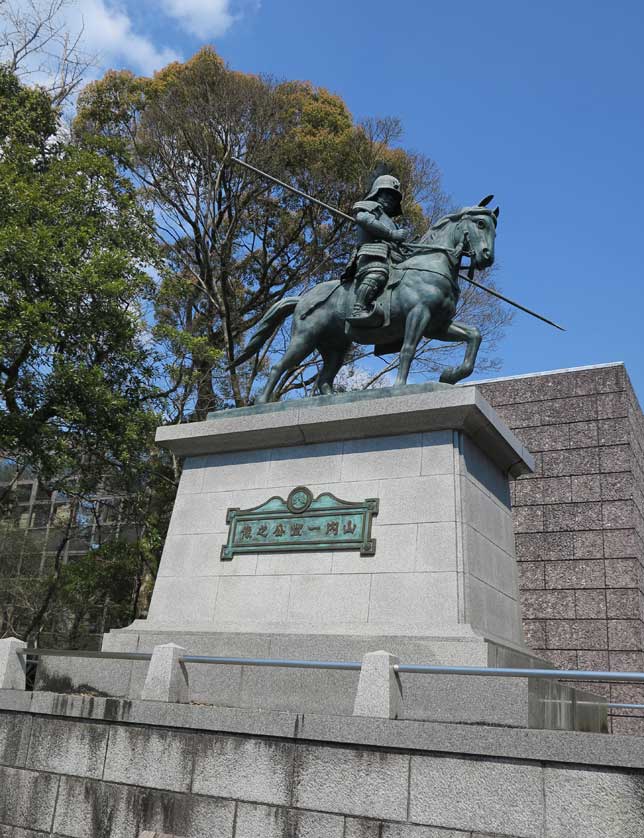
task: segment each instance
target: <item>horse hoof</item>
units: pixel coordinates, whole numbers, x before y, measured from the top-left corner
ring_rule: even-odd
[[[439,380],[441,383],[454,384],[458,379],[455,368],[446,368],[441,374]]]

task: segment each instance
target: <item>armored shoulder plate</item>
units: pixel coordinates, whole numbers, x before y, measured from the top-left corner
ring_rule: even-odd
[[[364,200],[355,203],[352,208],[353,213],[362,212],[370,212],[378,218],[382,215],[383,211],[381,206],[377,201]]]

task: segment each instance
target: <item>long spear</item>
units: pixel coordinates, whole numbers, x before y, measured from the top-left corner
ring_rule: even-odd
[[[243,160],[229,154],[226,159],[243,167],[293,193],[325,209],[340,218],[358,226],[356,219],[335,207],[324,202],[261,170]],[[560,330],[565,331],[563,327],[511,299],[459,272],[459,278],[518,309]]]
[[[459,272],[458,277],[485,291],[491,295],[500,299],[511,305],[556,328],[562,331],[566,331],[565,328],[522,305],[502,295],[496,291],[479,283],[467,276]]]

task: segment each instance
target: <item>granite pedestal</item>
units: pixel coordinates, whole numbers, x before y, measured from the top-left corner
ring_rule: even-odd
[[[523,644],[508,480],[532,469],[534,460],[475,388],[419,386],[318,398],[221,412],[204,422],[159,428],[157,442],[186,459],[148,616],[104,637],[104,650],[151,651],[156,644],[175,642],[193,654],[359,661],[365,653],[383,649],[405,662],[495,666],[544,666]],[[361,556],[359,550],[238,554],[229,562],[219,558],[228,535],[227,510],[259,506],[273,496],[284,498],[302,484],[316,496],[327,491],[347,502],[378,498],[378,514],[373,520],[374,555]],[[191,697],[215,704],[351,714],[357,681],[353,674],[294,670],[189,665]],[[410,675],[403,679],[405,718],[482,721],[504,724],[550,726],[534,702],[543,693],[534,682],[479,678],[466,685],[462,676],[431,678]],[[130,663],[99,664],[90,669],[85,661],[81,674],[68,672],[69,686],[86,686],[109,695],[140,696],[146,667]],[[569,688],[561,688],[567,703],[572,706]]]
[[[446,638],[483,635],[522,645],[514,546],[507,474],[528,471],[533,460],[474,389],[453,389],[374,398],[367,392],[354,400],[318,399],[227,412],[205,422],[159,429],[158,442],[186,459],[147,621],[137,621],[128,631],[185,631],[298,634],[441,636]],[[373,525],[375,556],[360,556],[358,551],[238,555],[230,563],[219,560],[227,535],[226,510],[253,507],[276,495],[284,497],[297,485],[305,485],[316,495],[327,491],[346,501],[379,498],[379,511]]]

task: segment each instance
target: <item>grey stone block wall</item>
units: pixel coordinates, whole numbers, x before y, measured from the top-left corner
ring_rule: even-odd
[[[525,636],[529,647],[561,668],[642,671],[644,665],[644,418],[623,363],[484,382],[476,386],[536,458],[535,474],[519,478],[511,487]],[[644,703],[644,688],[630,685],[592,686],[593,691],[606,695],[613,702]],[[612,732],[644,732],[643,711],[612,710]]]
[[[137,838],[146,830],[187,838],[440,838],[570,838],[640,838],[644,825],[644,763],[641,752],[629,760],[628,737],[623,737],[622,766],[616,766],[607,749],[596,745],[597,734],[575,734],[563,757],[549,747],[549,733],[532,732],[532,741],[515,741],[520,757],[504,756],[503,732],[495,728],[472,732],[471,726],[447,726],[452,752],[447,754],[439,741],[424,743],[401,723],[379,719],[377,724],[319,716],[264,714],[260,733],[243,730],[258,720],[237,716],[238,733],[198,728],[193,719],[183,718],[186,728],[173,727],[173,713],[169,711],[162,724],[136,724],[111,719],[79,716],[60,718],[28,712],[0,711],[0,730],[22,731],[0,747],[0,838],[26,838],[35,834],[88,838]],[[115,715],[123,719],[137,709],[124,701]],[[177,705],[174,722],[198,711]],[[460,753],[456,741],[461,736],[478,738]],[[65,760],[57,757],[54,740],[67,742]],[[282,735],[266,735],[277,724],[285,729]],[[69,712],[90,712],[80,701]],[[20,739],[29,743],[26,749],[14,743]],[[582,760],[575,763],[575,749]]]

